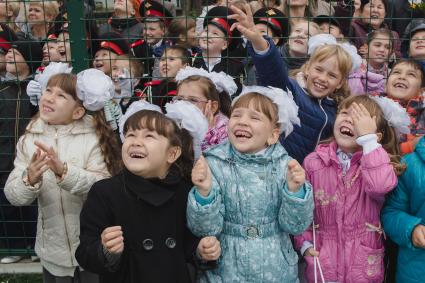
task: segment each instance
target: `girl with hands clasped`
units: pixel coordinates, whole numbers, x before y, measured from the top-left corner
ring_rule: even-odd
[[[409,124],[408,116],[404,109],[396,103],[386,98],[370,97],[365,95],[347,98],[340,105],[333,130],[334,138],[330,143],[319,145],[315,151],[307,156],[304,162],[307,177],[314,189],[314,221],[312,227],[299,236],[295,236],[295,246],[304,255],[307,265],[305,274],[308,282],[382,282],[384,278],[384,254],[383,233],[380,223],[380,213],[385,197],[397,184],[397,175],[402,173],[404,167],[400,162],[396,133],[405,131]]]
[[[133,102],[120,121],[120,131],[123,144],[122,153],[124,168],[120,173],[110,178],[95,183],[88,196],[81,213],[81,227],[80,244],[76,252],[76,258],[84,269],[100,274],[100,282],[124,282],[128,283],[151,282],[173,282],[186,283],[194,281],[193,268],[189,269],[187,263],[193,264],[201,270],[214,267],[214,261],[218,259],[221,253],[220,244],[215,236],[199,239],[192,234],[187,227],[186,218],[186,210],[187,196],[191,187],[190,172],[193,166],[194,157],[199,157],[201,139],[207,130],[207,122],[199,109],[187,102],[181,101],[166,105],[167,115],[162,114],[160,107],[143,101]]]
[[[205,152],[192,169],[192,181],[195,185],[189,195],[187,215],[189,228],[196,236],[215,236],[219,238],[222,248],[222,254],[217,268],[206,273],[200,282],[297,282],[298,278],[297,266],[298,258],[293,249],[289,234],[298,234],[305,230],[311,222],[313,207],[311,186],[305,180],[305,172],[296,160],[290,158],[285,150],[278,142],[279,134],[283,132],[287,135],[292,131],[293,125],[299,123],[296,106],[290,94],[276,88],[247,87],[233,103],[228,126],[228,141]]]
[[[301,163],[307,154],[313,151],[320,141],[330,137],[332,133],[332,127],[335,120],[335,116],[338,103],[350,94],[346,78],[350,72],[356,69],[362,63],[355,47],[345,43],[339,44],[333,36],[321,34],[311,37],[308,42],[308,54],[310,58],[301,68],[296,80],[289,77],[287,69],[278,50],[271,39],[263,36],[255,26],[249,6],[246,5],[246,13],[235,7],[231,6],[235,14],[228,16],[238,22],[231,26],[238,29],[249,41],[247,48],[249,54],[252,58],[257,72],[259,85],[272,86],[291,91],[294,96],[294,101],[298,105],[301,125],[294,127],[294,131],[285,139],[282,135],[280,141],[290,155]],[[332,42],[329,37],[333,38]]]
[[[65,69],[52,63],[45,70],[38,80],[42,94],[39,98],[39,113],[29,124],[24,135],[20,139],[17,145],[17,156],[14,163],[15,167],[8,179],[5,188],[6,197],[14,206],[30,205],[36,198],[38,202],[38,218],[35,251],[40,258],[43,269],[43,282],[98,282],[97,276],[87,271],[80,271],[74,254],[79,241],[80,222],[79,215],[84,201],[93,183],[114,173],[119,164],[118,151],[114,144],[118,144],[112,131],[107,127],[101,110],[105,101],[112,98],[114,90],[112,80],[102,72],[92,69],[85,70],[77,75],[72,74],[66,64]],[[93,115],[85,114],[88,109]]]

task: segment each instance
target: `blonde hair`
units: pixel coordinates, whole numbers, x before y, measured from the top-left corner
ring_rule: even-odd
[[[306,73],[307,69],[309,69],[312,64],[316,62],[321,62],[335,56],[338,64],[338,69],[341,74],[341,81],[343,82],[342,86],[329,96],[336,101],[338,106],[341,102],[341,101],[350,95],[350,89],[348,83],[348,77],[352,67],[352,61],[350,56],[341,46],[337,45],[325,45],[317,48],[310,58],[301,68],[301,72]]]
[[[59,14],[59,5],[57,1],[30,1],[29,4],[29,6],[33,5],[34,6],[40,6],[44,12],[44,14],[45,18],[50,17],[53,19]]]
[[[19,14],[21,1],[17,0],[16,0],[12,2],[7,1],[6,3],[7,5],[6,7],[7,11],[12,11],[12,16],[8,19],[11,20],[15,20],[18,15]]]

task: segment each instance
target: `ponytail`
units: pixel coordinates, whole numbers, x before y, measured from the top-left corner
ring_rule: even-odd
[[[112,130],[106,121],[103,110],[93,113],[95,130],[96,130],[96,134],[99,140],[99,145],[105,161],[107,168],[109,172],[112,176],[118,174],[122,169],[122,162],[120,150],[121,149],[116,135]]]

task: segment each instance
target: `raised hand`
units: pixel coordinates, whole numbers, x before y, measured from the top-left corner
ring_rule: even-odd
[[[113,227],[108,227],[102,232],[101,237],[101,242],[104,248],[106,249],[111,253],[115,254],[119,254],[123,252],[124,248],[124,239],[122,230],[121,226],[111,226]]]
[[[220,257],[221,253],[221,248],[220,243],[215,236],[209,236],[201,239],[199,243],[197,248],[199,255],[200,255],[202,260],[209,261],[216,260]]]
[[[256,27],[254,23],[253,16],[251,9],[249,4],[245,4],[245,9],[246,13],[240,9],[233,5],[230,7],[234,14],[228,16],[229,19],[233,19],[238,21],[231,26],[232,32],[236,27],[240,33],[245,36],[248,40],[252,42],[254,49],[261,51],[268,49],[268,42],[264,39],[262,34]]]
[[[56,177],[57,176],[61,178],[64,172],[64,166],[63,162],[60,161],[58,156],[55,150],[50,146],[48,146],[38,141],[35,141],[34,144],[42,151],[47,155],[47,164],[51,170],[55,173]]]
[[[31,159],[30,163],[27,168],[27,175],[28,181],[31,186],[33,186],[38,183],[41,179],[44,172],[45,172],[49,169],[48,162],[49,160],[46,153],[43,152],[39,149],[37,149],[35,153],[33,155]]]
[[[194,167],[192,170],[192,183],[196,186],[197,190],[200,194],[207,197],[211,189],[212,183],[211,171],[210,170],[207,162],[203,156],[201,155],[197,162],[196,162]]]
[[[412,242],[415,247],[420,248],[424,248],[425,250],[425,226],[420,224],[414,228],[414,229],[412,233]]]
[[[293,159],[288,162],[287,178],[287,182],[288,190],[291,192],[296,192],[302,187],[305,182],[305,172],[301,165],[294,159]]]
[[[377,130],[376,120],[375,116],[371,117],[371,116],[367,109],[361,104],[353,103],[350,107],[350,112],[353,122],[354,130],[355,130],[358,137],[368,134],[375,134]]]

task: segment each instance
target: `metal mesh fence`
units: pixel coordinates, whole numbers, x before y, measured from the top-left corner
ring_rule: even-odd
[[[221,22],[220,30],[226,32],[225,36],[213,33],[212,28],[203,33],[204,22],[209,23],[219,18],[225,19],[226,15],[207,15],[215,4],[210,1],[158,1],[166,7],[152,8],[154,4],[149,1],[142,1],[143,15],[138,7],[140,1],[124,0],[13,1],[5,0],[0,2],[0,74],[1,78],[0,95],[0,171],[1,177],[0,190],[4,187],[8,174],[12,169],[16,150],[15,145],[38,108],[30,105],[26,90],[27,82],[41,72],[50,61],[71,63],[75,73],[90,67],[98,68],[111,76],[116,83],[130,90],[125,97],[117,89],[117,97],[122,108],[131,100],[143,97],[154,103],[163,104],[176,94],[175,71],[185,65],[193,65],[212,71],[219,60],[225,62],[220,70],[232,75],[239,85],[257,83],[251,60],[247,56],[245,39],[235,31],[230,22]],[[307,59],[307,38],[317,33],[335,33],[340,41],[349,41],[355,44],[365,61],[365,69],[378,69],[387,76],[393,62],[402,57],[413,56],[409,49],[410,31],[415,21],[423,21],[425,6],[424,1],[390,1],[373,0],[364,6],[360,6],[364,1],[320,1],[314,0],[252,1],[219,1],[224,7],[231,4],[242,9],[247,9],[247,3],[253,11],[268,5],[282,11],[282,16],[271,10],[255,17],[264,27],[264,33],[272,37],[279,46],[283,59],[290,70],[297,71]],[[0,255],[32,255],[36,232],[37,212],[37,201],[29,207],[16,207],[9,204],[2,191],[0,201]],[[204,55],[216,41],[222,41],[226,47],[220,52],[212,52],[208,58]],[[381,39],[384,51],[373,53],[370,43],[374,39]],[[384,32],[375,34],[379,27],[385,27],[392,31],[389,35]],[[387,62],[385,48],[391,55]],[[168,49],[179,44],[181,49]],[[319,20],[318,15],[327,15]],[[303,9],[304,2],[309,4]],[[163,20],[152,19],[156,16]]]

